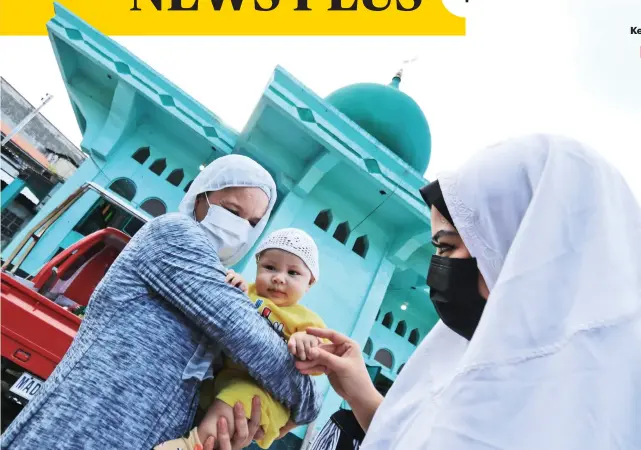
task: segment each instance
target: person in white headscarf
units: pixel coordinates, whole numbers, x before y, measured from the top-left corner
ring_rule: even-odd
[[[243,367],[281,403],[291,410],[295,424],[310,423],[318,415],[322,399],[311,378],[298,373],[286,344],[257,313],[244,293],[226,282],[227,266],[237,263],[250,249],[264,229],[276,199],[276,186],[268,172],[249,158],[235,155],[218,158],[202,171],[192,184],[177,213],[166,214],[152,220],[140,229],[116,260],[94,292],[79,331],[66,355],[43,386],[2,436],[2,448],[18,450],[44,447],[64,450],[121,448],[147,450],[164,441],[189,431],[194,420],[201,382],[212,376],[212,367],[223,352]],[[217,446],[222,450],[238,450],[260,436],[260,400],[255,397],[249,422],[241,403],[234,407],[235,435],[230,439],[226,421],[219,421]],[[204,448],[214,448],[210,438]]]
[[[310,361],[296,363],[303,373],[325,369],[335,390],[349,402],[367,434],[360,450],[426,449],[451,450],[566,450],[607,449],[638,450],[641,444],[641,209],[619,172],[598,155],[577,142],[561,137],[538,135],[505,141],[478,154],[453,175],[442,176],[421,192],[431,208],[433,243],[437,251],[431,262],[427,280],[431,298],[441,319],[419,346],[383,400],[369,383],[358,344],[337,332],[312,331],[316,336],[330,338],[335,343],[317,350]]]
[[[193,217],[204,228],[209,239],[216,249],[222,264],[227,267],[233,266],[247,254],[262,233],[268,221],[277,197],[276,187],[272,177],[263,167],[249,158],[239,155],[230,155],[218,159],[206,167],[192,183],[187,193],[179,205],[179,213]]]

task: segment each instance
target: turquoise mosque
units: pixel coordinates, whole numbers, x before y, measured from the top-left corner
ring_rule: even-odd
[[[328,326],[352,337],[362,345],[364,356],[377,385],[389,386],[437,319],[424,282],[431,253],[429,212],[417,191],[427,182],[423,177],[430,158],[431,139],[427,119],[415,101],[402,91],[401,72],[387,84],[362,83],[343,87],[322,99],[282,68],[277,66],[245,126],[240,133],[229,128],[214,114],[131,53],[58,4],[48,27],[49,36],[82,136],[81,149],[89,156],[28,225],[3,252],[5,258],[29,229],[86,182],[92,182],[118,195],[124,204],[148,218],[175,210],[199,170],[214,159],[230,153],[248,155],[269,170],[278,184],[278,203],[265,233],[288,226],[306,230],[319,245],[322,277],[302,302],[322,316]],[[32,275],[52,256],[95,230],[111,225],[133,235],[143,223],[123,209],[109,208],[96,192],[90,191],[72,206],[67,213],[42,235],[20,269]],[[313,426],[298,428],[285,439],[288,448],[297,448],[343,404],[323,376],[318,381],[326,396],[322,414]],[[234,268],[251,279],[256,274],[253,258],[249,255]]]

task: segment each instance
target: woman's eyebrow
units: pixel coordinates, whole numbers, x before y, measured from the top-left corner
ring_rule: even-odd
[[[226,200],[225,204],[236,210],[235,211],[242,217],[244,215],[245,211],[245,210],[241,204],[233,200]],[[246,220],[252,224],[254,225],[261,221],[261,217],[254,216],[247,219]]]
[[[458,237],[460,236],[458,232],[449,230],[441,230],[437,232],[437,233],[433,235],[432,239],[432,243],[438,243],[439,240],[444,237],[451,236]]]
[[[241,204],[233,200],[226,199],[221,202],[225,206],[232,209],[236,213],[241,217],[244,215],[245,210]],[[261,217],[253,217],[246,219],[250,224],[255,225],[261,220]]]
[[[242,214],[243,210],[242,206],[238,203],[232,200],[225,199],[220,202],[224,204],[224,205],[235,210],[237,213]]]

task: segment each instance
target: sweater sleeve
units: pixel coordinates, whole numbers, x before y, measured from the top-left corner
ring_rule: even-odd
[[[217,342],[231,359],[245,367],[253,378],[273,394],[276,399],[290,409],[294,421],[298,424],[306,424],[311,422],[319,415],[322,399],[311,377],[300,374],[294,366],[294,359],[289,353],[286,345],[256,312],[254,306],[240,290],[225,283],[225,270],[216,253],[197,223],[190,218],[179,214],[167,214],[151,221],[137,233],[135,239],[139,274],[147,285],[184,314],[213,341]]]

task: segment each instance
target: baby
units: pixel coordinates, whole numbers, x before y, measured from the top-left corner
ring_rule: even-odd
[[[325,324],[318,315],[298,303],[319,277],[318,250],[312,238],[302,230],[290,228],[274,231],[261,244],[256,251],[257,273],[255,284],[248,285],[235,271],[228,271],[227,282],[245,291],[260,315],[266,319],[274,330],[288,342],[288,348],[293,355],[305,361],[308,350],[321,344],[319,338],[306,334],[305,330],[310,327],[324,328]],[[251,412],[252,398],[258,394],[261,402],[261,426],[264,432],[263,438],[256,443],[262,448],[269,448],[285,425],[289,430],[293,427],[289,420],[289,411],[254,381],[244,368],[226,359],[222,370],[216,375],[213,385],[214,402],[210,402],[206,415],[199,425],[183,438],[166,442],[157,446],[156,450],[202,450],[202,444],[208,437],[217,435],[217,422],[220,417],[226,417],[230,434],[235,433],[233,407],[238,402],[242,403],[247,414]],[[208,387],[204,382],[201,402],[208,397]]]

